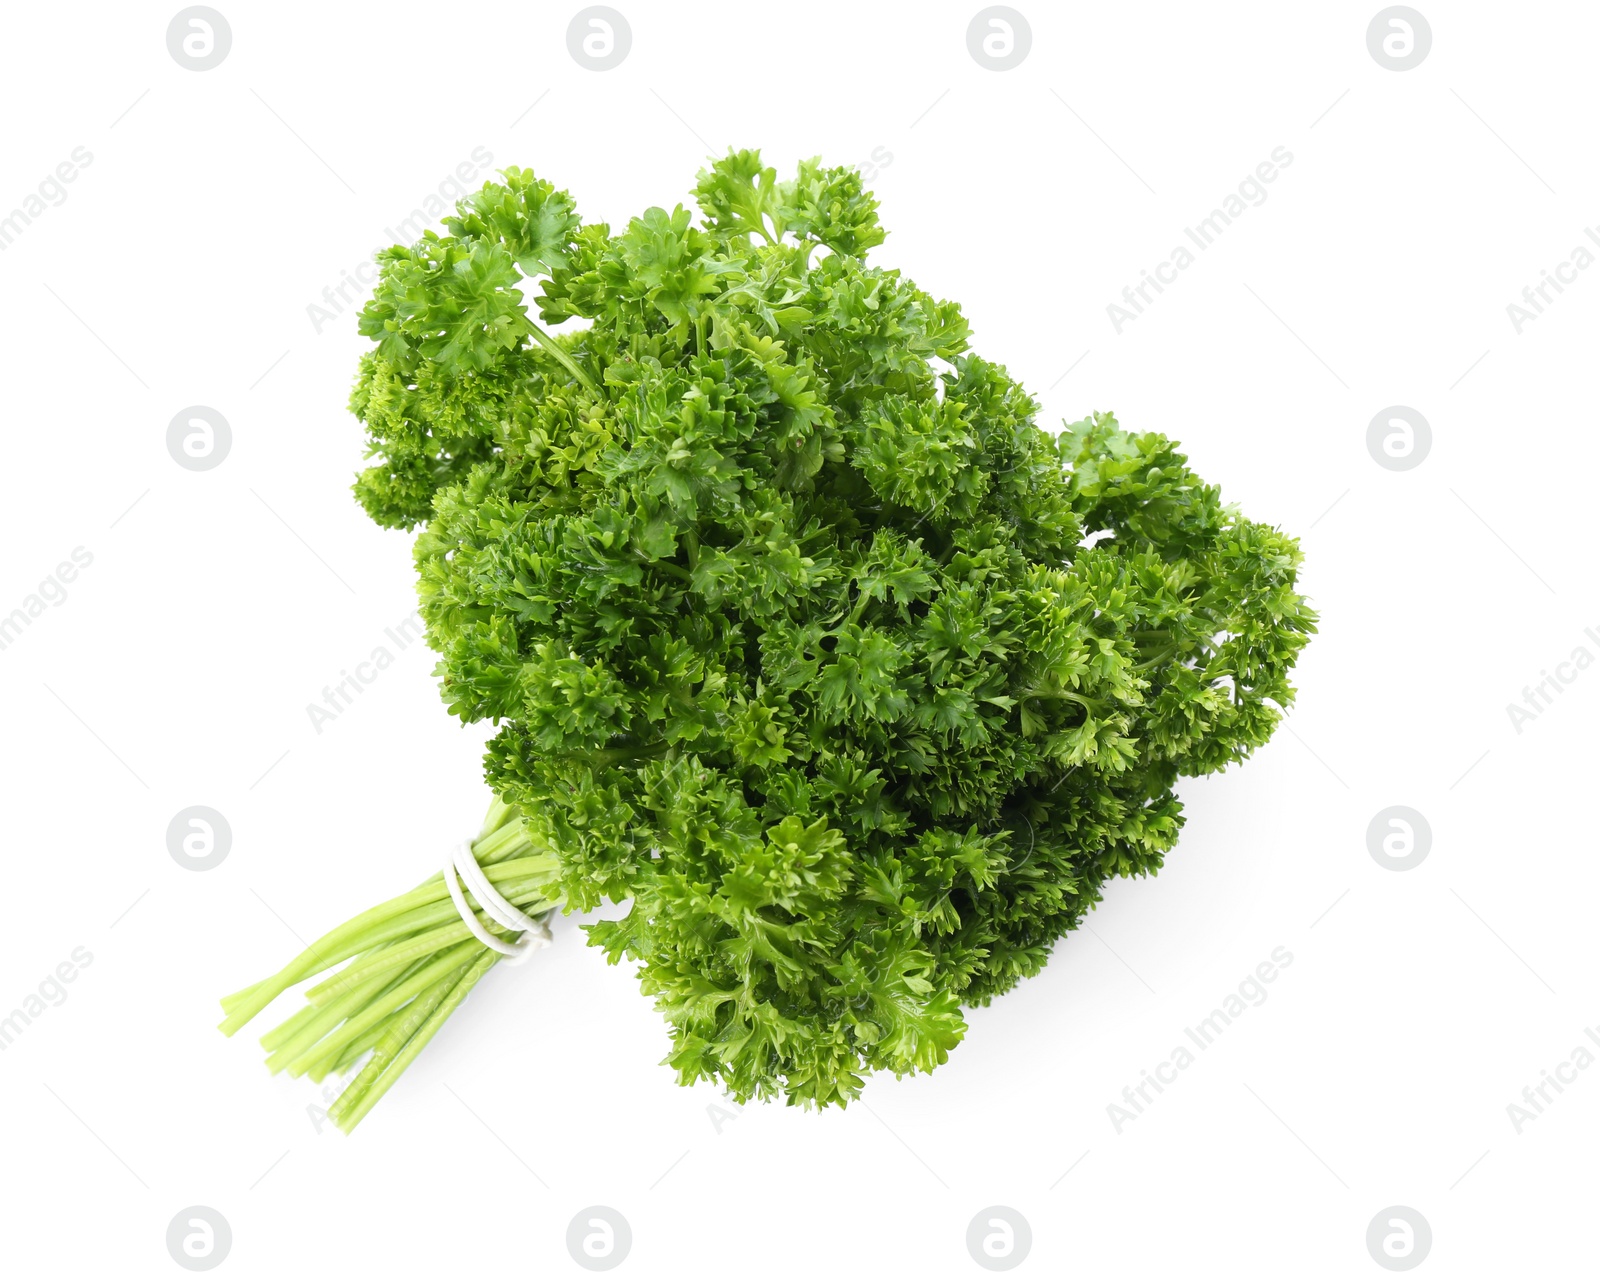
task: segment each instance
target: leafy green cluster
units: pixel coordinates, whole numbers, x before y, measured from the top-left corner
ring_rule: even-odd
[[[356,490],[378,523],[426,527],[415,545],[423,610],[445,697],[456,716],[500,723],[486,760],[488,779],[558,859],[566,909],[631,900],[627,917],[589,929],[613,961],[629,957],[669,1022],[679,1078],[719,1080],[736,1097],[841,1104],[859,1093],[867,1070],[931,1071],[964,1035],[961,1006],[985,1002],[1041,968],[1055,940],[1078,924],[1108,878],[1156,871],[1182,825],[1175,780],[1224,768],[1266,740],[1293,693],[1287,676],[1316,619],[1295,588],[1296,541],[1229,509],[1162,435],[1125,433],[1100,413],[1053,437],[1035,426],[1036,404],[1002,367],[969,353],[961,311],[861,256],[884,237],[857,173],[807,162],[785,183],[752,152],[732,153],[698,176],[700,214],[651,208],[620,231],[580,222],[567,195],[515,168],[461,203],[445,234],[388,250],[361,331],[374,339],[353,398],[377,459]],[[524,289],[535,279],[542,322],[586,321],[552,337],[530,314]]]

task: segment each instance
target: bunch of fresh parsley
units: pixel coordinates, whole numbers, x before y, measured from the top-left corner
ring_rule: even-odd
[[[1182,826],[1176,779],[1220,770],[1266,741],[1293,692],[1287,677],[1316,620],[1296,588],[1297,542],[1228,508],[1163,435],[1126,433],[1100,413],[1051,436],[1034,424],[1038,405],[1002,367],[971,353],[961,311],[864,258],[885,236],[856,172],[805,161],[789,182],[743,150],[698,175],[699,211],[651,208],[620,231],[580,220],[568,195],[518,168],[461,202],[444,235],[387,250],[360,329],[373,340],[352,399],[376,460],[355,491],[380,525],[424,528],[415,545],[423,611],[446,702],[461,719],[499,723],[485,766],[499,801],[477,850],[526,908],[632,902],[626,917],[587,929],[613,962],[629,957],[667,1020],[679,1079],[717,1081],[734,1097],[844,1104],[872,1070],[933,1070],[965,1034],[962,1005],[983,1004],[1042,967],[1055,940],[1078,924],[1110,877],[1155,872]],[[338,931],[282,974],[227,1001],[234,1029],[290,983],[358,955],[269,1046],[296,1046],[279,1064],[322,1072],[377,1050],[345,1110],[353,1124],[497,956],[466,938],[435,880]]]

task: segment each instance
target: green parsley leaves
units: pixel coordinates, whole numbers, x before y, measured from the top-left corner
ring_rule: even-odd
[[[1001,366],[970,352],[961,311],[863,258],[885,235],[857,173],[806,161],[788,182],[743,150],[700,173],[690,210],[651,208],[620,231],[581,222],[568,196],[517,168],[462,202],[443,234],[387,251],[360,329],[377,344],[362,360],[351,407],[367,428],[372,459],[355,492],[380,525],[414,528],[423,612],[446,703],[462,719],[498,722],[485,771],[530,846],[554,858],[549,896],[571,910],[629,901],[627,915],[588,928],[612,961],[630,960],[666,1019],[679,1078],[715,1080],[739,1099],[782,1096],[793,1104],[845,1104],[872,1070],[931,1071],[965,1035],[962,1006],[987,1002],[1039,968],[1115,877],[1157,871],[1182,826],[1176,780],[1225,768],[1267,740],[1293,692],[1288,675],[1316,620],[1296,588],[1296,541],[1227,507],[1163,435],[1126,433],[1100,413],[1050,435],[1036,425],[1037,405]]]

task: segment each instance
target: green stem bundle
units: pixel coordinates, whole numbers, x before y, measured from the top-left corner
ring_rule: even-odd
[[[321,937],[275,975],[222,999],[224,1035],[233,1035],[288,989],[351,962],[304,992],[308,1004],[261,1038],[270,1070],[320,1081],[330,1072],[346,1072],[366,1057],[366,1064],[328,1110],[329,1115],[345,1133],[352,1131],[422,1050],[474,986],[503,956],[474,938],[451,900],[442,871],[412,890],[360,914]],[[496,798],[471,849],[496,891],[526,914],[538,916],[559,904],[556,857],[533,843],[516,809]],[[486,915],[464,886],[469,904],[493,935],[511,940],[507,931]]]

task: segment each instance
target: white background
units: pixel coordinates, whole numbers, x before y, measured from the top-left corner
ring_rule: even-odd
[[[234,44],[216,70],[186,71],[165,48],[174,5],[13,6],[5,22],[0,214],[15,206],[80,145],[94,160],[0,255],[5,405],[0,615],[18,606],[79,545],[94,562],[0,657],[7,908],[0,934],[0,1015],[83,946],[93,963],[0,1054],[0,1218],[9,1273],[177,1275],[163,1239],[180,1208],[214,1207],[233,1228],[224,1274],[439,1274],[471,1257],[504,1273],[575,1273],[566,1225],[591,1203],[623,1212],[635,1238],[623,1274],[982,1274],[964,1245],[968,1221],[991,1204],[1021,1212],[1034,1238],[1022,1274],[1379,1275],[1364,1242],[1369,1221],[1390,1204],[1420,1211],[1434,1234],[1422,1274],[1590,1272],[1600,1069],[1587,1069],[1519,1133],[1506,1111],[1598,1023],[1591,739],[1600,671],[1589,670],[1518,734],[1505,709],[1600,626],[1592,576],[1597,270],[1584,274],[1518,335],[1505,310],[1598,221],[1594,6],[1431,4],[1432,52],[1414,71],[1387,71],[1366,50],[1366,3],[1095,6],[1022,1],[1033,49],[1014,71],[985,70],[966,50],[975,4],[664,5],[621,0],[634,46],[615,71],[580,68],[564,35],[577,5],[219,3]],[[318,334],[307,312],[477,146],[568,188],[589,221],[687,200],[698,167],[729,145],[756,146],[783,172],[811,153],[841,164],[891,154],[874,180],[891,238],[873,257],[964,306],[979,353],[1001,360],[1042,399],[1046,428],[1098,408],[1175,437],[1231,502],[1300,536],[1322,629],[1299,664],[1300,699],[1284,728],[1245,768],[1182,788],[1189,825],[1159,878],[1121,882],[1039,976],[972,1017],[968,1039],[933,1076],[873,1079],[861,1105],[823,1114],[753,1104],[718,1122],[716,1090],[675,1085],[658,1014],[566,921],[534,965],[494,972],[352,1140],[313,1123],[314,1085],[268,1077],[251,1035],[220,1037],[216,998],[280,966],[306,938],[424,877],[484,808],[479,727],[463,731],[437,701],[428,651],[415,644],[320,735],[304,709],[413,609],[409,537],[372,526],[349,495],[361,431],[343,407],[360,349],[352,308]],[[1139,319],[1116,334],[1105,309],[1280,145],[1294,163]],[[1120,1134],[1106,1110],[1279,945],[1294,962],[1246,1014]],[[194,803],[226,814],[234,846],[218,869],[195,874],[167,855],[167,822]],[[189,404],[216,407],[234,432],[224,464],[195,474],[168,457],[167,422]],[[1415,470],[1386,471],[1366,451],[1368,421],[1395,403],[1427,417],[1434,447]],[[1426,815],[1432,853],[1400,874],[1368,855],[1368,821],[1395,803]]]

